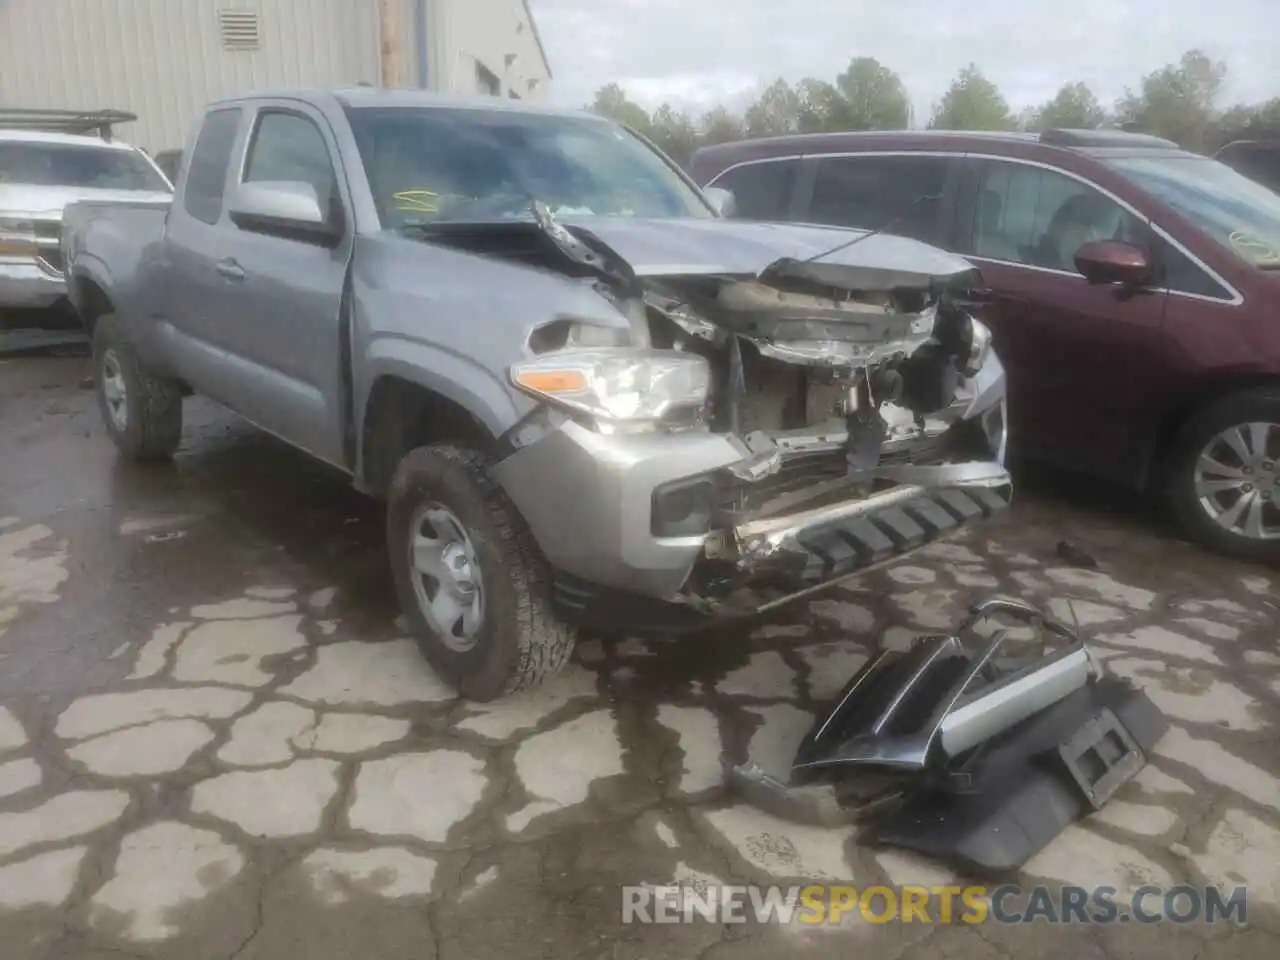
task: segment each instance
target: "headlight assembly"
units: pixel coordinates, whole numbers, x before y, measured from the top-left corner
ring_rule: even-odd
[[[34,256],[38,250],[37,240],[34,222],[23,219],[0,218],[0,255]]]
[[[608,424],[644,428],[704,406],[710,387],[710,368],[704,357],[665,350],[603,349],[561,350],[514,364],[508,373],[514,386],[533,397]]]

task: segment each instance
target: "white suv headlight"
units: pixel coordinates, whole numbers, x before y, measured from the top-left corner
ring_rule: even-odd
[[[634,426],[651,426],[680,411],[704,406],[710,388],[710,368],[704,357],[671,351],[599,348],[560,350],[514,364],[508,373],[514,386],[533,397],[603,421]]]
[[[0,255],[34,256],[38,249],[34,223],[26,219],[0,218]]]

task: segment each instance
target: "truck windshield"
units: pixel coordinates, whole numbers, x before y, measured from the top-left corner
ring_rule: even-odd
[[[132,151],[100,147],[30,142],[0,142],[0,183],[109,189],[113,190],[169,192],[169,186],[144,157]]]
[[[1194,222],[1219,243],[1256,268],[1266,270],[1280,270],[1280,195],[1246,177],[1222,163],[1207,157],[1179,156],[1114,158],[1110,163],[1143,188]]]
[[[532,200],[542,201],[554,213],[665,218],[714,217],[712,210],[663,157],[622,127],[602,119],[497,110],[490,111],[451,108],[367,107],[347,111],[383,225],[393,228],[444,220],[499,220],[528,218]]]

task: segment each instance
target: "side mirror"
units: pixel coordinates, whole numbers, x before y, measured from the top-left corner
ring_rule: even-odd
[[[259,181],[239,184],[235,189],[229,207],[230,220],[242,228],[259,232],[292,236],[309,241],[334,242],[342,235],[341,225],[332,222],[322,209],[315,188],[309,183],[290,181]]]
[[[736,215],[736,198],[732,191],[724,188],[712,186],[704,189],[704,194],[720,217],[729,218]]]
[[[1091,284],[1118,284],[1137,286],[1147,283],[1152,277],[1152,263],[1146,251],[1129,243],[1113,240],[1099,240],[1086,243],[1075,253],[1074,262],[1077,269]]]

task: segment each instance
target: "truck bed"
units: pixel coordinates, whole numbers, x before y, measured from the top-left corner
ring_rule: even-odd
[[[68,297],[82,314],[85,281],[106,287],[105,278],[110,277],[116,307],[123,310],[132,307],[140,290],[138,281],[145,250],[162,238],[171,201],[155,200],[97,200],[77,201],[67,204],[63,214],[62,253],[68,284]]]

